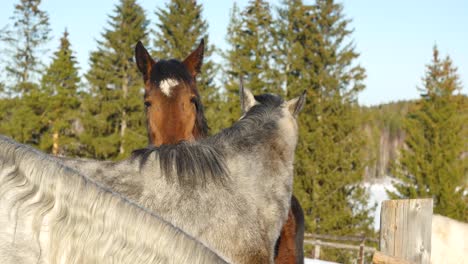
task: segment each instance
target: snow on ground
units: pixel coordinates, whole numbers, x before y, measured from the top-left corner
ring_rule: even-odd
[[[315,259],[311,259],[305,258],[304,260],[304,264],[333,264],[337,262],[330,262],[322,260]]]
[[[395,191],[395,189],[392,185],[392,181],[395,181],[395,179],[388,176],[380,178],[367,182],[363,183],[363,186],[369,189],[370,197],[369,205],[374,205],[372,204],[377,203],[376,209],[374,213],[374,229],[379,231],[380,225],[380,217],[381,205],[382,201],[390,199],[389,198],[385,190]]]

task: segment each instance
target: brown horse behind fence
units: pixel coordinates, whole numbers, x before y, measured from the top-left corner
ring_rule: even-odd
[[[184,141],[193,141],[207,136],[208,128],[200,96],[196,84],[196,76],[200,73],[204,51],[204,41],[202,40],[198,47],[182,62],[174,59],[168,60],[162,60],[155,62],[144,47],[140,41],[136,44],[135,55],[138,68],[143,75],[145,86],[144,105],[145,103],[149,143],[158,146],[165,144],[174,144]],[[289,264],[296,263],[303,263],[304,214],[296,197],[292,196],[290,209],[287,221],[283,227],[275,248],[275,263]]]

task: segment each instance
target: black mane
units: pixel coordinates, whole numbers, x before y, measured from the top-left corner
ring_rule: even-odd
[[[132,154],[132,159],[140,161],[140,166],[144,166],[148,162],[152,153],[155,153],[159,160],[161,172],[169,182],[173,182],[173,178],[177,178],[177,182],[182,186],[194,187],[200,185],[204,186],[207,182],[211,182],[222,185],[229,176],[227,167],[225,163],[225,159],[224,154],[215,147],[205,144],[191,143],[185,141],[173,145],[149,146],[143,149],[135,150]]]

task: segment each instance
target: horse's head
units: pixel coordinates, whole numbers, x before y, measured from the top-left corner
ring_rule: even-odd
[[[146,109],[149,143],[158,146],[164,144],[175,144],[184,140],[193,140],[205,136],[208,130],[195,80],[197,74],[199,74],[202,63],[204,50],[204,41],[202,40],[198,47],[182,62],[174,59],[166,60],[154,61],[140,41],[137,44],[135,50],[136,63],[143,76],[145,87],[144,103]]]
[[[276,128],[283,143],[287,143],[288,146],[293,146],[292,150],[296,147],[298,132],[297,119],[299,112],[302,110],[305,103],[306,93],[305,89],[299,97],[285,101],[280,96],[273,94],[265,94],[254,96],[249,90],[244,88],[241,79],[240,92],[240,99],[242,114],[241,120],[254,120],[254,123],[264,128]]]

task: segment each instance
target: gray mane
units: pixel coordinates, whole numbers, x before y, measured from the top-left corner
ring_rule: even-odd
[[[0,231],[0,263],[22,263],[43,262],[47,256],[49,263],[62,262],[56,260],[64,260],[68,263],[108,263],[112,261],[120,263],[203,263],[210,262],[225,263],[222,259],[200,242],[172,224],[162,219],[159,215],[146,209],[59,162],[54,158],[27,146],[19,144],[10,139],[0,135],[0,209],[0,223],[3,227]],[[41,233],[49,238],[48,244],[43,243],[39,239]],[[11,212],[16,216],[12,219],[8,217]],[[27,221],[28,215],[32,215],[32,221]],[[43,220],[48,217],[48,224]],[[44,233],[43,224],[47,226]]]
[[[283,99],[276,95],[270,94],[266,94],[255,97],[259,104],[253,106],[245,116],[231,127],[223,130],[219,133],[211,137],[194,142],[188,142],[184,141],[178,144],[172,145],[151,146],[133,151],[131,159],[140,162],[141,168],[153,159],[159,160],[159,165],[162,173],[169,182],[176,182],[182,186],[186,187],[203,186],[208,182],[222,185],[229,179],[229,173],[226,164],[226,152],[239,151],[243,151],[248,150],[255,145],[261,144],[270,138],[277,127],[276,121],[281,117],[281,112],[279,108],[283,102]]]

